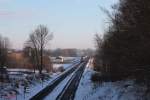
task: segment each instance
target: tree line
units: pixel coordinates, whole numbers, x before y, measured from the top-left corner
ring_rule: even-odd
[[[149,58],[150,60],[150,54],[149,50],[150,46],[150,16],[150,9],[149,4],[150,6],[150,1],[148,0],[119,0],[119,3],[112,6],[113,12],[111,13],[104,9],[102,10],[108,15],[110,22],[110,23],[108,28],[104,35],[105,36],[96,35],[95,38],[96,44],[96,48],[97,48],[94,62],[95,70],[100,71],[104,76],[109,77],[110,80],[114,80],[123,79],[129,77],[133,77],[139,80],[147,80],[150,76],[150,63]]]
[[[69,48],[64,49],[58,48],[50,51],[48,51],[50,55],[54,57],[61,56],[68,57],[72,57],[85,56],[92,56],[94,54],[94,50],[92,49],[83,49]]]

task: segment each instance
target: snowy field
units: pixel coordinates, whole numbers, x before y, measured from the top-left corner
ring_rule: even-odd
[[[62,67],[66,70],[68,68],[73,64],[71,63],[67,64],[53,64],[53,69],[56,70],[60,68],[61,67]]]
[[[0,90],[0,94],[1,94],[0,100],[29,100],[29,98],[30,98],[36,94],[45,87],[53,80],[59,75],[55,74],[52,74],[54,75],[47,75],[43,81],[37,76],[33,75],[31,75],[29,76],[28,74],[28,78],[24,77],[20,78],[21,79],[15,78],[13,78],[15,79],[11,81],[11,83],[6,84],[5,82],[5,87],[3,83],[3,89]],[[16,94],[17,92],[17,96]],[[1,84],[2,86],[2,83]]]
[[[150,93],[147,94],[147,96],[145,95],[147,90],[147,88],[146,86],[141,84],[141,85],[135,83],[135,80],[126,80],[114,82],[110,82],[94,83],[91,80],[91,75],[95,72],[91,69],[92,65],[89,63],[87,66],[87,67],[80,82],[79,86],[76,93],[75,98],[74,100],[150,100]]]
[[[36,74],[30,73],[31,74],[27,73],[24,72],[34,72],[28,69],[8,69],[9,73],[10,81],[9,83],[0,83],[0,100],[28,100],[33,96],[43,89],[44,88],[52,81],[62,73],[60,72],[51,73],[47,74],[49,73],[46,74],[45,72],[45,75],[44,79],[42,79],[39,77],[37,73]],[[74,61],[79,61],[79,58],[66,58],[68,59],[72,59],[72,62],[71,62],[67,64],[55,64],[52,66],[56,69],[60,68],[58,67],[63,67],[65,71],[67,69],[72,65]],[[37,72],[39,71],[35,71]]]

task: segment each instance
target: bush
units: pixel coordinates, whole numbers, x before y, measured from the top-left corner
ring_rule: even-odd
[[[105,74],[98,73],[94,73],[91,78],[92,81],[95,82],[114,82],[120,80],[124,79],[123,78],[123,77],[118,76],[114,76],[104,73]]]
[[[98,82],[99,81],[100,83],[102,75],[99,73],[95,73],[91,76],[91,80],[95,82]]]

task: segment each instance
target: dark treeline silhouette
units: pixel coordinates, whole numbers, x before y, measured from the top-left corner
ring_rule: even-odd
[[[149,52],[150,44],[150,15],[150,9],[149,4],[150,6],[150,0],[120,0],[119,3],[113,6],[113,12],[109,14],[107,10],[103,10],[104,12],[108,14],[110,21],[111,19],[110,25],[108,29],[103,37],[98,36],[97,34],[95,39],[97,46],[97,53],[96,53],[94,65],[95,65],[95,70],[102,72],[102,74],[107,76],[111,79],[120,79],[132,76],[139,80],[143,79],[144,80],[148,79],[150,75],[150,50]]]
[[[56,50],[51,51],[51,55],[54,57],[61,56],[70,57],[68,56],[72,57],[76,57],[77,55],[77,49],[63,49],[57,48],[59,49],[54,49]]]

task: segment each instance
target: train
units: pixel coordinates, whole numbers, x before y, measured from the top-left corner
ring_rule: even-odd
[[[88,58],[88,56],[81,56],[80,61],[81,62],[83,62],[87,60]]]

